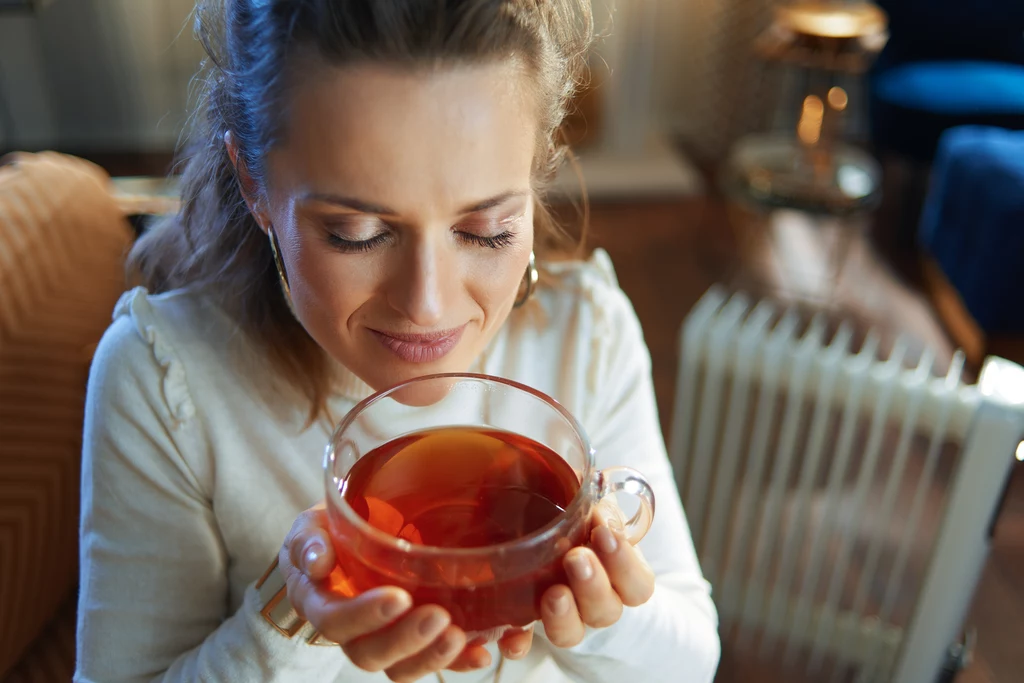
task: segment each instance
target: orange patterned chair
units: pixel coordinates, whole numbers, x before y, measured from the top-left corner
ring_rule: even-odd
[[[124,287],[123,260],[134,234],[111,193],[110,179],[100,168],[82,160],[53,153],[13,155],[0,168],[0,680],[10,683],[70,681],[73,669],[78,548],[79,476],[84,396],[91,354],[110,320],[113,308]]]

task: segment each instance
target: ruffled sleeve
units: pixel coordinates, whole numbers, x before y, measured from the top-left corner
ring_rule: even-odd
[[[183,363],[160,333],[157,325],[155,312],[144,288],[138,287],[123,294],[115,307],[114,320],[124,317],[128,318],[141,339],[147,344],[154,360],[160,369],[160,386],[163,399],[172,418],[180,425],[195,415],[195,407],[189,392]]]
[[[175,344],[174,325],[163,317],[153,298],[140,289],[127,293],[117,306],[114,321],[97,348],[89,378],[83,440],[77,682],[208,681],[238,681],[333,680],[346,664],[339,650],[313,647],[283,638],[260,617],[254,586],[249,584],[241,607],[232,613],[229,607],[228,554],[213,507],[211,491],[216,470],[189,390],[188,361]]]

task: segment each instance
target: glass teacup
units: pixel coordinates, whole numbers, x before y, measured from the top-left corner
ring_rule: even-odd
[[[625,493],[637,498],[636,514],[624,522],[625,537],[634,544],[647,533],[654,515],[654,494],[642,473],[621,466],[596,471],[593,451],[578,421],[554,400],[529,387],[501,378],[469,374],[448,374],[415,379],[369,397],[354,408],[338,426],[327,449],[325,460],[327,511],[338,565],[331,578],[334,590],[351,596],[381,585],[394,585],[409,591],[416,605],[438,604],[450,612],[453,622],[481,641],[495,639],[508,627],[524,627],[539,619],[539,599],[550,586],[567,582],[561,560],[568,549],[588,542],[594,506],[609,495]]]

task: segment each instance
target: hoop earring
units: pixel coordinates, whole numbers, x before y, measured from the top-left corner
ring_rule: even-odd
[[[525,291],[518,296],[514,304],[514,308],[521,308],[530,299],[539,279],[539,273],[536,265],[535,254],[531,249],[529,261],[524,277]]]
[[[273,259],[277,272],[281,288],[290,309],[292,306],[292,301],[289,283],[282,258],[281,257],[275,231],[272,226],[268,226],[267,231],[268,236]]]

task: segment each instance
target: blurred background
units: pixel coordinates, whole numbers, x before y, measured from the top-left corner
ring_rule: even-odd
[[[964,406],[964,423],[937,502],[919,515],[934,522],[934,539],[919,547],[920,572],[908,579],[906,617],[884,623],[884,607],[853,600],[860,612],[849,633],[838,627],[846,606],[809,624],[831,623],[842,638],[891,643],[891,661],[884,665],[871,647],[832,650],[814,667],[781,660],[761,620],[756,641],[742,635],[750,611],[724,609],[721,681],[914,680],[906,658],[922,656],[942,680],[1019,682],[1024,659],[1024,479],[1012,465],[1024,456],[1024,425],[1018,420],[1024,384],[1012,368],[1024,361],[1024,32],[1024,4],[1018,0],[882,0],[866,2],[763,0],[594,0],[602,39],[565,131],[578,156],[591,207],[588,246],[608,249],[644,326],[653,361],[658,403],[688,512],[703,502],[685,498],[717,443],[696,436],[703,421],[717,424],[736,412],[740,356],[708,360],[693,345],[706,332],[732,350],[762,301],[774,326],[787,309],[796,315],[793,350],[821,323],[820,354],[806,357],[815,369],[847,328],[850,356],[871,346],[871,378],[927,376],[930,400]],[[173,154],[184,135],[192,79],[204,54],[191,33],[192,0],[0,0],[0,153],[12,153],[0,171],[0,445],[0,540],[0,613],[0,680],[60,680],[60,664],[72,661],[78,427],[89,350],[102,332],[123,282],[120,265],[124,250],[151,216],[174,210]],[[928,440],[904,449],[901,434],[933,431],[914,410],[899,412],[876,440],[868,412],[851,461],[872,463],[853,499],[865,515],[876,478],[883,503],[917,498],[895,465],[874,471],[877,462],[930,463]],[[779,418],[794,413],[794,433],[841,435],[843,420],[810,416],[815,400],[841,413],[855,373],[841,376],[830,390],[801,381],[799,355],[788,356]],[[555,179],[552,201],[568,226],[580,224],[580,177],[568,167]],[[812,452],[813,438],[774,435],[767,467],[799,483],[809,455],[778,471],[785,451]],[[48,552],[33,538],[65,539],[57,578],[34,576],[25,568]],[[945,615],[942,651],[920,656],[916,648],[931,608]],[[995,439],[973,454],[981,404],[1006,410]],[[881,582],[886,553],[869,543],[838,554],[869,558],[861,583]],[[838,489],[806,484],[825,513],[846,503]],[[806,589],[815,555],[810,546],[789,567]],[[780,606],[777,634],[812,628]],[[779,516],[779,540],[796,530],[807,515]],[[972,557],[950,578],[938,567],[957,554]],[[28,595],[46,585],[46,609],[28,610]],[[754,485],[756,505],[773,495],[768,476]],[[766,402],[765,376],[752,374],[752,395]],[[716,367],[729,394],[708,394]],[[983,470],[977,481],[957,499],[958,483]],[[788,560],[768,557],[764,566],[783,572]],[[52,429],[52,412],[58,405],[66,430]],[[736,418],[747,435],[757,430],[752,418]],[[824,479],[827,467],[815,465],[806,480]],[[724,513],[735,536],[741,512]],[[37,471],[26,470],[25,453],[36,454]],[[786,400],[804,391],[808,407]],[[892,551],[913,543],[912,528]],[[993,356],[1012,362],[993,371]],[[718,574],[706,568],[720,598]],[[751,455],[742,471],[759,471]]]

